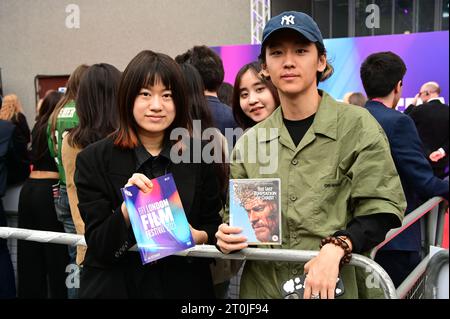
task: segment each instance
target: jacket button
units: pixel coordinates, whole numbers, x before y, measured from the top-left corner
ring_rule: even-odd
[[[298,164],[298,160],[296,159],[294,159],[290,162],[294,165],[297,165]]]
[[[295,195],[291,195],[290,198],[291,201],[296,201],[297,200],[297,196]]]

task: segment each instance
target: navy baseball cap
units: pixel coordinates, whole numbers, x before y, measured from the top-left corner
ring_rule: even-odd
[[[275,32],[279,30],[286,29],[291,29],[296,31],[305,37],[312,42],[318,42],[324,47],[323,39],[319,28],[315,21],[308,15],[304,13],[295,11],[288,11],[280,14],[270,19],[267,23],[263,31],[262,41],[261,48],[263,48],[265,43],[270,36]]]

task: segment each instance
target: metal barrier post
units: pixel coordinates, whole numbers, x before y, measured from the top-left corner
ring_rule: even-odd
[[[419,299],[422,297],[421,290],[423,294],[423,288],[424,282],[417,279],[423,278],[429,259],[427,255],[412,272],[408,276],[400,285],[397,289],[397,294],[399,299],[404,299],[408,297],[415,296],[414,300],[415,299]],[[412,299],[411,297],[407,299]]]

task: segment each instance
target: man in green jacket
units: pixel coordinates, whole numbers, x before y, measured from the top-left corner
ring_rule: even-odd
[[[307,272],[303,297],[307,299],[334,298],[337,276],[341,278],[345,287],[343,298],[360,298],[363,287],[358,286],[356,268],[344,264],[350,260],[352,251],[360,254],[368,251],[382,241],[389,229],[400,226],[406,205],[400,181],[392,159],[385,134],[374,118],[363,108],[337,102],[325,92],[317,89],[318,82],[327,79],[332,73],[332,67],[326,62],[326,53],[321,34],[315,22],[305,14],[293,11],[283,13],[271,19],[264,29],[261,54],[265,76],[270,77],[280,96],[281,106],[271,116],[248,131],[237,143],[232,155],[231,178],[238,179],[279,177],[281,181],[282,249],[309,250],[320,250],[318,256],[304,264],[267,261],[247,261],[241,280],[240,298],[279,298],[283,297],[282,284],[288,280]],[[247,247],[246,238],[238,235],[241,229],[222,224],[216,234],[218,246],[222,252],[227,253]]]

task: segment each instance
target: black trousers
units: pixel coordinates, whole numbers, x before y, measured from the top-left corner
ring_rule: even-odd
[[[18,243],[18,263],[17,267],[18,275],[18,294],[19,298],[67,298],[67,288],[65,282],[67,275],[65,271],[69,260],[67,246],[60,244],[50,244],[19,240]],[[19,228],[60,232],[64,232],[63,225],[57,220],[52,191],[52,185],[57,183],[59,180],[51,179],[27,179],[22,188],[19,199]]]
[[[382,267],[383,267],[388,274],[391,278],[393,282],[395,287],[397,288],[415,268],[419,264],[421,260],[420,253],[416,251],[382,250],[377,252],[374,260]]]
[[[14,271],[6,239],[0,239],[0,299],[12,298],[16,298],[16,293],[15,278]],[[3,205],[0,197],[0,227],[5,227],[7,226],[5,213],[3,209]]]

